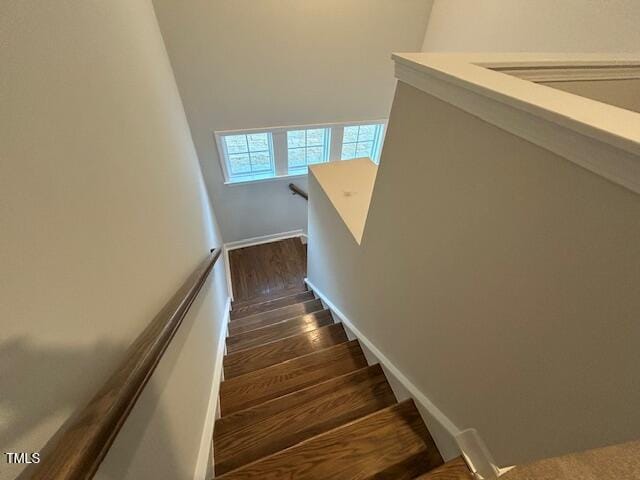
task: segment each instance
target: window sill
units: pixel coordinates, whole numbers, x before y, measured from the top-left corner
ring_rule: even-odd
[[[267,182],[271,182],[284,180],[298,178],[307,177],[308,173],[298,173],[292,174],[282,175],[264,178],[253,179],[249,179],[226,181],[225,180],[224,185],[230,186],[247,185]]]

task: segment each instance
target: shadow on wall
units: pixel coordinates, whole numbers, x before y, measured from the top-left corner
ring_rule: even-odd
[[[196,298],[176,335],[173,339],[95,476],[95,480],[137,480],[149,478],[156,480],[193,480],[194,472],[213,376],[213,357],[210,368],[199,363],[207,360],[198,353],[200,347],[208,347],[215,337],[209,329],[213,326],[209,299],[214,287],[214,273],[209,278]]]
[[[213,307],[210,296],[213,292],[213,274],[205,284],[135,405],[94,478],[98,480],[117,480],[151,478],[158,480],[192,480],[211,386],[213,361],[210,368],[202,363],[217,332],[212,321]],[[83,408],[124,356],[129,345],[103,341],[78,348],[63,344],[43,347],[29,337],[21,336],[4,340],[0,345],[0,456],[0,480],[29,479],[35,466],[6,465],[3,451],[41,451],[55,431],[76,412]]]
[[[60,417],[67,418],[87,403],[76,404],[78,399],[86,388],[86,384],[80,384],[76,379],[90,375],[101,380],[111,372],[87,372],[85,368],[90,359],[97,357],[114,359],[122,357],[127,348],[103,342],[81,349],[59,348],[39,349],[28,338],[20,337],[3,342],[0,347],[0,453],[11,451],[39,452],[44,445],[25,445],[21,440],[37,429]],[[160,476],[151,477],[176,479],[191,478],[193,472],[181,472],[179,462],[172,457],[171,437],[166,416],[159,408],[160,396],[168,377],[163,375],[165,381],[160,384],[153,378],[149,382],[104,462],[97,473],[96,478],[120,480],[131,476],[130,469],[140,447],[153,450],[153,454],[162,460]],[[1,458],[0,480],[13,480],[26,465],[5,465],[5,458]],[[19,477],[26,480],[31,474],[31,468],[26,468]],[[88,390],[91,396],[99,387],[98,381],[94,387]],[[27,376],[12,372],[30,372]]]
[[[99,342],[92,346],[74,350],[68,347],[40,348],[24,336],[6,340],[0,346],[0,409],[2,413],[2,423],[0,423],[0,447],[3,451],[12,451],[21,438],[43,423],[50,417],[74,408],[79,396],[78,390],[85,390],[86,385],[79,385],[75,379],[87,375],[85,368],[90,357],[115,358],[121,355],[125,349],[105,342]],[[100,374],[91,373],[100,379]]]
[[[152,379],[147,385],[141,396],[96,474],[94,480],[154,479],[193,480],[193,472],[186,472],[177,455],[169,424],[169,415],[160,405],[162,389],[155,385]]]
[[[52,423],[68,417],[77,408],[78,398],[85,398],[98,388],[99,381],[108,375],[109,368],[117,358],[121,357],[126,347],[108,342],[97,342],[93,345],[76,348],[65,345],[43,347],[32,341],[30,337],[20,336],[3,341],[0,346],[0,453],[11,451],[21,451],[38,452],[43,445],[24,444],[26,438],[38,438],[34,433],[39,429],[46,429]],[[13,479],[24,466],[18,465],[5,465],[5,458],[1,458],[0,480]],[[99,371],[86,372],[86,365],[95,365],[95,358],[103,359],[100,363]],[[86,380],[88,375],[94,378],[93,382]],[[78,382],[78,378],[84,378],[83,382]]]

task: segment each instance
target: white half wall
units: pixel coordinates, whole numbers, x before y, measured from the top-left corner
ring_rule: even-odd
[[[213,135],[215,130],[225,130],[387,118],[389,112],[395,83],[390,55],[394,51],[419,51],[424,37],[431,0],[182,0],[153,0],[176,77],[207,184],[225,242],[230,242],[300,229],[307,230],[307,204],[288,190],[289,179],[243,185],[225,186]],[[308,188],[306,178],[295,178],[294,182],[304,189]]]
[[[422,51],[501,52],[640,52],[640,2],[635,0],[435,0],[432,9]]]
[[[638,438],[640,427],[638,368],[640,252],[640,196],[565,159],[399,81],[361,244],[357,244],[314,175],[309,180],[308,280],[458,429],[476,428],[501,467]]]
[[[640,79],[619,79],[617,80],[579,81],[562,81],[538,82],[538,83],[561,90],[629,110],[640,113]]]
[[[0,91],[1,99],[0,137],[0,451],[38,451],[65,420],[89,401],[120,361],[125,350],[202,260],[223,243],[211,208],[181,101],[150,0],[112,0],[105,2],[10,0],[0,3]],[[97,478],[138,479],[192,479],[205,421],[227,296],[223,262],[221,258],[109,454]],[[3,454],[0,480],[15,479],[22,466],[5,464]]]

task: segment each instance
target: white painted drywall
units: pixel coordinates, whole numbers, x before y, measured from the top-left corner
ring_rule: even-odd
[[[435,0],[432,9],[422,51],[510,52],[640,52],[640,2],[635,0]]]
[[[412,87],[399,82],[361,244],[357,244],[316,179],[310,178],[308,278],[394,365],[460,429],[477,428],[499,464],[504,466],[637,438],[640,427],[638,370],[640,331],[640,196],[544,149],[508,133]]]
[[[105,2],[10,0],[0,4],[0,254],[0,451],[37,451],[74,411],[86,404],[123,356],[129,345],[212,248],[221,244],[183,109],[150,0],[112,0]],[[141,479],[143,469],[158,479],[192,479],[204,421],[227,293],[222,259],[165,356],[96,478]],[[4,464],[4,454],[0,466],[0,480],[13,479],[21,468]]]
[[[356,241],[360,243],[363,233],[377,171],[377,165],[368,158],[355,159],[310,166],[311,173],[320,185]]]
[[[287,188],[289,180],[225,187],[213,136],[213,130],[221,130],[387,118],[395,84],[391,51],[419,51],[423,39],[431,0],[185,0],[153,0],[184,104],[209,191],[226,242],[306,228],[307,206],[299,197],[292,197]],[[298,185],[306,189],[306,178],[294,180]]]

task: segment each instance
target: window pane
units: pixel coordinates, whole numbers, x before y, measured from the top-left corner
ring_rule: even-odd
[[[247,144],[245,135],[230,135],[224,137],[225,142],[228,153],[230,154],[247,152]]]
[[[251,173],[251,168],[250,159],[248,154],[234,154],[229,156],[229,164],[231,168],[231,174],[233,175]]]
[[[349,126],[344,128],[343,139],[343,143],[352,143],[357,141],[358,137],[358,131],[359,127],[357,126]]]
[[[247,135],[247,141],[249,148],[249,152],[265,151],[269,151],[269,142],[267,133],[262,133],[258,134],[251,134]]]
[[[377,163],[379,151],[382,141],[383,124],[368,124],[370,125],[348,126],[344,128],[342,151],[341,159],[345,160],[349,159],[367,157]]]
[[[251,153],[251,163],[253,172],[263,172],[271,170],[271,165],[270,156],[269,152],[262,152],[258,153]]]
[[[357,145],[355,154],[357,159],[358,158],[365,157],[372,157],[373,142],[364,142],[360,143],[360,141]]]
[[[310,130],[307,130],[307,146],[323,146],[325,137],[325,129],[314,129]]]
[[[346,160],[356,158],[356,145],[355,143],[352,143],[348,144],[343,144],[342,150],[341,159]]]
[[[359,131],[358,142],[369,141],[374,141],[377,125],[361,125]]]
[[[228,181],[243,181],[261,178],[268,178],[275,175],[273,152],[271,141],[271,132],[253,133],[233,135],[224,135],[221,139],[225,148],[227,171],[229,177]]]
[[[324,162],[324,147],[308,147],[307,150],[307,164],[316,164]]]
[[[329,153],[328,150],[329,129],[325,128],[302,130],[291,131],[287,132],[288,160],[288,169],[294,173],[299,173],[306,170],[307,165],[312,164],[322,163],[328,160]]]
[[[364,125],[347,125],[339,124],[323,127],[299,126],[289,131],[279,128],[273,130],[251,130],[228,134],[216,131],[216,136],[227,182],[243,182],[271,178],[276,176],[276,171],[280,174],[300,175],[308,171],[308,166],[327,162],[335,158],[350,159],[368,157],[377,163],[383,140],[384,123],[373,123]],[[331,140],[334,132],[333,128],[342,138],[342,144],[333,145]],[[334,152],[333,148],[340,149]]]
[[[297,149],[290,149],[288,153],[288,164],[290,168],[301,167],[306,166],[305,157],[305,148],[299,148]]]
[[[305,130],[298,130],[296,131],[288,131],[287,136],[288,148],[305,147]]]

